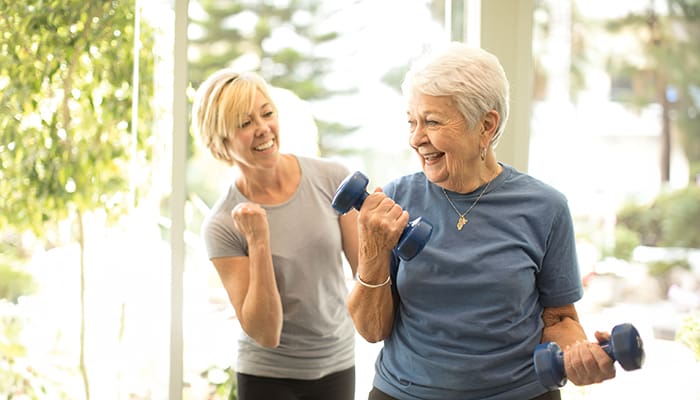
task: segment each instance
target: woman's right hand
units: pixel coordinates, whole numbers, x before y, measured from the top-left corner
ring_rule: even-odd
[[[259,240],[268,240],[269,236],[269,230],[266,213],[265,209],[256,203],[244,202],[236,205],[231,212],[232,217],[236,228],[244,235],[249,243]]]
[[[381,188],[378,188],[365,199],[361,208],[358,220],[359,224],[360,254],[370,258],[377,257],[394,248],[397,244],[399,239],[409,220],[409,216],[408,212],[403,210],[400,206],[382,192]]]

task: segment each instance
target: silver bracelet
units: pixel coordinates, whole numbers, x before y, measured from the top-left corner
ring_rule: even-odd
[[[379,284],[370,284],[365,282],[360,278],[359,274],[356,274],[356,280],[363,286],[369,288],[377,288],[385,286],[391,283],[391,276],[389,275],[385,281]]]

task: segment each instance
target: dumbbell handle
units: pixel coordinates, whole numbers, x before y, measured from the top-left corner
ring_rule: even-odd
[[[610,341],[604,341],[599,343],[599,345],[605,352],[613,361],[616,361],[615,355],[613,352],[612,345],[611,347]]]

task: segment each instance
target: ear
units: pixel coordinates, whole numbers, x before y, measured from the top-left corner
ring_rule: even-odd
[[[497,111],[493,110],[489,110],[484,116],[481,123],[482,127],[482,131],[481,133],[484,146],[489,146],[491,139],[495,134],[499,123],[500,117]]]

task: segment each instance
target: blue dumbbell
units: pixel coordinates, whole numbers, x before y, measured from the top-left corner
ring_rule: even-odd
[[[360,172],[355,172],[344,179],[339,186],[332,201],[332,207],[337,211],[343,214],[347,213],[351,208],[360,209],[364,201],[369,194],[366,190],[369,179]],[[431,235],[432,231],[432,225],[426,220],[419,217],[409,222],[407,226],[402,233],[395,250],[398,256],[403,260],[408,261],[415,257],[424,247]]]
[[[603,349],[613,360],[618,362],[624,370],[629,371],[640,369],[644,363],[645,355],[642,340],[636,328],[628,323],[615,326],[612,331],[610,341],[599,343]],[[554,390],[565,385],[567,381],[562,351],[559,345],[553,342],[548,342],[537,345],[534,352],[534,364],[536,373],[541,384],[550,390]]]

